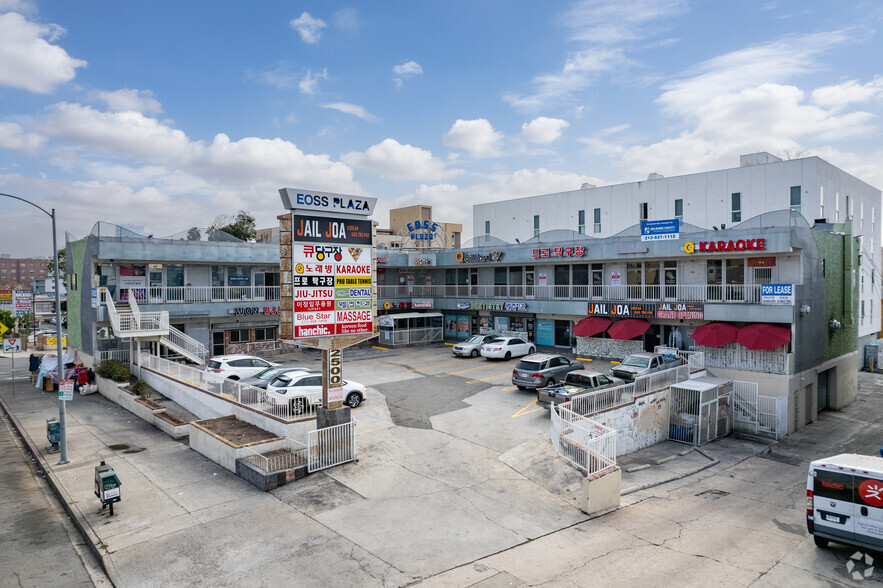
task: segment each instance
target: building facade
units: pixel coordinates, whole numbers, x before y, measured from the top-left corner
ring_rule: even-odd
[[[47,270],[47,258],[12,258],[10,254],[0,254],[0,285],[12,288],[21,288],[33,289],[35,281],[46,278],[50,275]]]
[[[170,325],[203,344],[211,356],[229,353],[251,353],[273,349],[278,345],[279,281],[279,244],[246,243],[228,236],[222,241],[208,241],[200,239],[145,237],[108,223],[98,223],[89,237],[67,243],[69,344],[94,358],[100,358],[104,352],[128,347],[112,331],[103,296],[109,296],[116,305],[125,305],[133,298],[143,312],[168,311]]]

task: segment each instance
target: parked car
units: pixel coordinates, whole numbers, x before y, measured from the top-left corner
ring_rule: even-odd
[[[632,381],[641,376],[666,369],[679,366],[683,363],[682,359],[673,355],[666,355],[649,352],[641,352],[632,354],[623,359],[621,363],[611,369],[611,374],[626,381]]]
[[[279,375],[291,372],[315,372],[315,369],[306,367],[288,367],[279,366],[275,367],[269,367],[248,378],[242,379],[240,383],[249,385],[266,390],[270,382]]]
[[[489,342],[482,345],[480,353],[484,358],[501,358],[507,360],[516,357],[531,354],[535,352],[535,346],[528,341],[517,337],[497,337]]]
[[[574,396],[602,389],[623,385],[623,380],[593,371],[583,370],[576,370],[567,374],[563,383],[537,389],[537,405],[548,410],[552,405],[570,401]]]
[[[265,369],[271,367],[277,367],[278,365],[258,357],[243,355],[227,355],[225,356],[217,356],[210,359],[206,366],[205,371],[218,377],[234,380],[240,380],[251,377]]]
[[[306,412],[309,406],[320,405],[322,400],[322,374],[314,372],[290,372],[279,375],[271,381],[266,391],[271,403],[278,404],[289,404],[293,414],[300,414]],[[356,382],[344,380],[342,384],[343,390],[343,402],[352,408],[358,407],[366,399],[366,387]]]
[[[571,360],[559,354],[552,354],[536,353],[522,358],[517,364],[512,373],[512,383],[520,389],[536,388],[550,386],[562,381],[568,373],[586,367],[580,362]]]
[[[482,345],[491,341],[497,337],[496,335],[474,335],[464,341],[456,344],[452,348],[452,353],[455,355],[464,357],[468,356],[474,358],[479,356]]]

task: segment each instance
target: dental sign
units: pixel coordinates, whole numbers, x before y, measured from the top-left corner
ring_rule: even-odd
[[[693,243],[687,241],[684,245],[684,251],[689,254],[696,253],[760,251],[765,250],[765,239],[750,239],[707,241]]]

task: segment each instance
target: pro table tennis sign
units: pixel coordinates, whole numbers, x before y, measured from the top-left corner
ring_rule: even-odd
[[[3,338],[3,349],[4,353],[18,353],[22,351],[21,338]]]

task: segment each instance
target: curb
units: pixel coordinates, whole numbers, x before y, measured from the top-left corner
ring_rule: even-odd
[[[4,399],[0,395],[0,407],[7,416],[14,428],[19,434],[24,444],[37,463],[40,470],[70,519],[84,539],[87,546],[100,564],[102,569],[113,586],[119,586],[118,577],[112,563],[103,555],[98,547],[100,540],[87,524],[78,508],[72,506],[75,502],[60,483],[40,450],[26,432],[24,428],[9,408]]]

